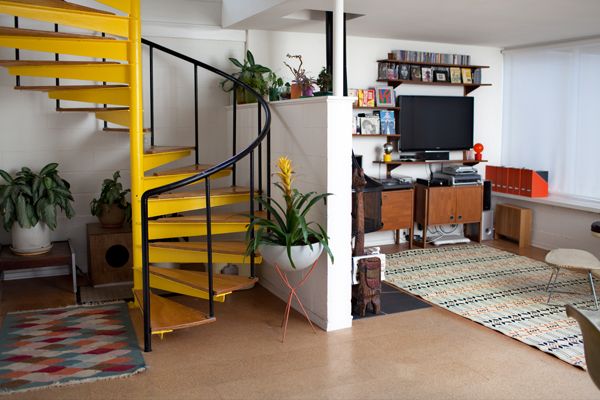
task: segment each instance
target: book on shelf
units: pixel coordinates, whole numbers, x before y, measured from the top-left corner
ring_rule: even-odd
[[[380,110],[379,115],[381,128],[380,130],[381,134],[391,135],[396,133],[395,126],[395,112],[388,110]]]
[[[479,68],[473,70],[472,78],[474,84],[481,84],[481,69]]]
[[[356,89],[348,89],[348,97],[353,97],[357,99],[353,101],[353,106],[356,107],[358,106],[358,90]]]
[[[375,89],[371,88],[373,89],[365,89],[363,90],[364,94],[363,96],[364,100],[364,105],[362,106],[369,107],[375,107]]]
[[[470,65],[470,57],[469,55],[428,52],[403,50],[392,50],[396,60],[403,62],[417,62],[422,63],[443,64]]]

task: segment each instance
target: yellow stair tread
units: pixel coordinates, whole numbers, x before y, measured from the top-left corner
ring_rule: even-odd
[[[178,146],[153,146],[146,150],[145,150],[144,154],[148,155],[175,152],[186,151],[195,149],[195,147],[191,146],[192,147]]]
[[[215,165],[203,164],[193,164],[195,165],[190,165],[171,169],[159,171],[154,173],[153,176],[163,176],[178,175],[185,174],[198,173],[202,172],[214,166]],[[232,168],[227,168],[224,170],[229,170]]]
[[[0,4],[18,3],[32,6],[53,8],[57,8],[66,10],[75,11],[89,12],[107,15],[116,15],[113,13],[109,12],[88,7],[60,0],[0,0]]]
[[[153,199],[179,199],[194,198],[205,197],[205,192],[203,188],[199,190],[166,193],[158,196],[153,197]],[[217,188],[211,189],[211,197],[226,196],[230,195],[243,194],[250,194],[250,189],[246,187],[241,187],[233,186],[231,187]]]
[[[228,223],[235,224],[247,222],[249,224],[249,211],[244,213],[226,212],[216,211],[211,212],[211,223],[220,223],[224,224]],[[170,217],[161,218],[150,222],[155,224],[166,223],[206,223],[206,215],[194,215],[190,216]],[[266,218],[266,211],[255,211],[255,216]]]
[[[188,285],[196,289],[203,290],[208,292],[208,274],[205,272],[177,269],[160,268],[155,266],[150,266],[150,274],[156,275],[173,281],[181,284]],[[213,274],[213,295],[219,295],[229,293],[238,290],[251,288],[259,279],[233,275]]]
[[[4,27],[0,27],[0,36],[20,36],[29,37],[52,38],[62,38],[81,39],[85,39],[101,41],[107,41],[114,42],[115,39],[108,37],[95,36],[89,35],[77,34],[58,32],[38,30],[16,28]]]
[[[115,64],[119,64],[118,62],[108,61],[65,61],[43,60],[0,60],[0,67],[12,67],[35,66],[42,66],[65,65],[84,65]],[[27,86],[17,86],[16,89],[21,88],[27,88]]]
[[[211,317],[200,311],[154,294],[150,292],[150,308],[151,328],[153,333],[157,333],[163,331],[181,329],[214,322],[216,319]],[[134,295],[139,305],[143,308],[143,294],[142,290],[134,290]]]
[[[86,112],[109,111],[120,111],[129,110],[129,107],[89,107],[71,108],[67,108],[60,107],[56,108],[57,113],[58,112]]]
[[[177,250],[200,252],[207,252],[207,242],[156,242],[154,243],[150,243],[149,247]],[[213,240],[212,247],[213,253],[241,255],[245,254],[247,245],[242,241],[219,241]]]
[[[129,133],[131,129],[127,128],[118,128],[110,127],[106,127],[101,130],[108,132],[118,132]],[[145,128],[144,127],[143,132],[149,132],[152,130],[149,128]]]
[[[15,86],[14,89],[19,90],[39,91],[44,92],[59,90],[71,90],[100,89],[105,89],[120,88],[129,87],[126,85],[62,85],[56,86]]]

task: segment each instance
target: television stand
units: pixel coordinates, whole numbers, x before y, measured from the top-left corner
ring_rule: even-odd
[[[446,161],[450,159],[450,151],[420,151],[415,153],[416,160],[423,161]]]

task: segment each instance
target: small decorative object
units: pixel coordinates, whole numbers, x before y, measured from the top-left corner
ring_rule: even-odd
[[[376,103],[377,107],[395,107],[394,90],[392,87],[378,87],[375,89],[375,93]]]
[[[473,83],[476,84],[481,84],[481,69],[479,68],[473,70]]]
[[[458,84],[462,83],[461,74],[461,68],[455,67],[451,67],[450,70],[450,75],[451,83],[458,83]]]
[[[270,219],[255,216],[248,226],[246,236],[248,243],[246,254],[249,255],[258,250],[265,260],[271,264],[276,264],[281,268],[288,271],[300,270],[311,266],[317,259],[323,250],[327,252],[332,262],[334,261],[332,253],[328,245],[328,237],[324,229],[318,223],[306,220],[307,213],[320,201],[332,194],[328,193],[318,194],[314,192],[302,193],[292,187],[293,177],[293,170],[291,161],[286,157],[280,157],[278,161],[279,172],[277,174],[282,182],[275,184],[282,193],[285,204],[282,204],[275,199],[264,196],[257,196],[256,200],[272,215]],[[255,236],[251,235],[255,229]]]
[[[434,81],[437,82],[448,82],[448,76],[446,72],[444,71],[435,70],[433,74],[434,76]]]
[[[364,102],[366,107],[375,107],[375,89],[365,89],[364,92]]]
[[[323,67],[318,76],[316,82],[320,89],[320,92],[315,93],[315,96],[324,96],[332,94],[332,74],[328,71],[326,67]]]
[[[425,82],[432,82],[433,76],[433,72],[431,67],[423,67],[421,68],[422,74],[422,81]]]
[[[354,107],[358,107],[358,90],[356,89],[349,89],[348,92],[348,97],[355,98],[357,99],[353,102],[353,104]]]
[[[462,83],[467,84],[472,84],[472,70],[469,68],[463,68],[461,69],[462,75]]]
[[[395,53],[391,52],[389,54],[388,52],[388,56],[387,59],[390,60],[395,60],[396,58]]]
[[[366,309],[370,304],[374,314],[379,314],[381,311],[381,260],[375,256],[371,258],[366,258],[358,260],[358,285],[353,285],[353,296],[354,313],[362,317],[366,316]]]
[[[379,63],[378,66],[378,80],[386,80],[388,77],[388,69],[389,67],[387,63]]]
[[[399,71],[398,70],[398,65],[394,64],[388,64],[387,75],[387,79],[390,80],[397,80]]]
[[[388,142],[383,145],[384,156],[383,159],[384,162],[391,162],[392,160],[392,153],[394,149],[392,143]]]
[[[281,92],[280,93],[280,98],[283,100],[289,100],[291,97],[291,85],[288,81],[284,86]]]
[[[281,89],[284,85],[284,82],[282,78],[277,76],[274,72],[269,72],[267,76],[268,86],[269,101],[276,101],[280,100],[280,95]]]
[[[95,198],[90,203],[92,215],[97,216],[103,228],[118,228],[122,227],[125,220],[131,221],[131,204],[127,201],[126,196],[131,190],[123,190],[122,183],[118,181],[120,177],[120,171],[116,171],[113,175],[112,179],[104,179],[99,200]]]
[[[358,107],[366,107],[365,98],[365,93],[363,89],[358,89],[357,94],[357,99],[358,97],[357,104],[358,102]]]
[[[380,117],[381,131],[380,129],[381,134],[385,134],[388,135],[396,133],[395,128],[395,115],[393,111],[389,110],[381,110],[379,115]]]
[[[14,178],[4,170],[0,170],[0,175],[7,184],[0,185],[0,215],[2,219],[4,229],[11,232],[12,240],[11,250],[16,254],[23,255],[44,254],[52,248],[50,237],[50,231],[57,228],[57,208],[63,211],[68,219],[75,217],[75,212],[71,204],[74,200],[70,191],[70,184],[59,176],[57,163],[50,163],[42,168],[38,175],[27,167],[22,167]]]
[[[399,72],[398,79],[403,80],[410,80],[410,66],[406,64],[402,64],[399,68]]]
[[[269,86],[265,77],[265,74],[270,73],[270,69],[259,64],[256,64],[254,57],[249,49],[246,54],[246,58],[243,63],[234,58],[229,58],[232,64],[239,68],[239,71],[232,73],[231,75],[250,86],[263,96],[267,95]],[[241,87],[238,87],[236,95],[237,101],[238,104],[253,103],[257,102],[255,95]],[[233,90],[234,86],[232,82],[228,80],[221,81],[221,86],[224,91],[229,92]]]
[[[421,72],[421,67],[417,66],[418,65],[415,65],[411,66],[411,80],[416,81],[421,81],[422,77]]]
[[[306,75],[306,71],[303,67],[303,60],[301,55],[293,55],[287,54],[286,57],[290,59],[297,59],[299,62],[298,68],[294,68],[284,61],[284,65],[288,67],[294,76],[293,82],[300,87],[302,96],[307,97],[313,96],[313,86],[316,82],[314,79]],[[292,98],[298,98],[294,97],[295,93],[292,87]]]
[[[379,117],[373,116],[364,117],[360,118],[360,122],[361,134],[366,135],[375,135],[380,134],[380,121]]]
[[[474,152],[475,150],[475,160],[481,161],[482,159],[482,153],[484,149],[484,147],[481,143],[476,143],[473,147]]]

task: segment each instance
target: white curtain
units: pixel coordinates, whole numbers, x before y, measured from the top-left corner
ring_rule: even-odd
[[[522,49],[505,52],[505,60],[502,162],[504,166],[520,167],[538,170],[548,170],[550,175],[550,192],[582,198],[600,199],[600,41],[531,49]]]

